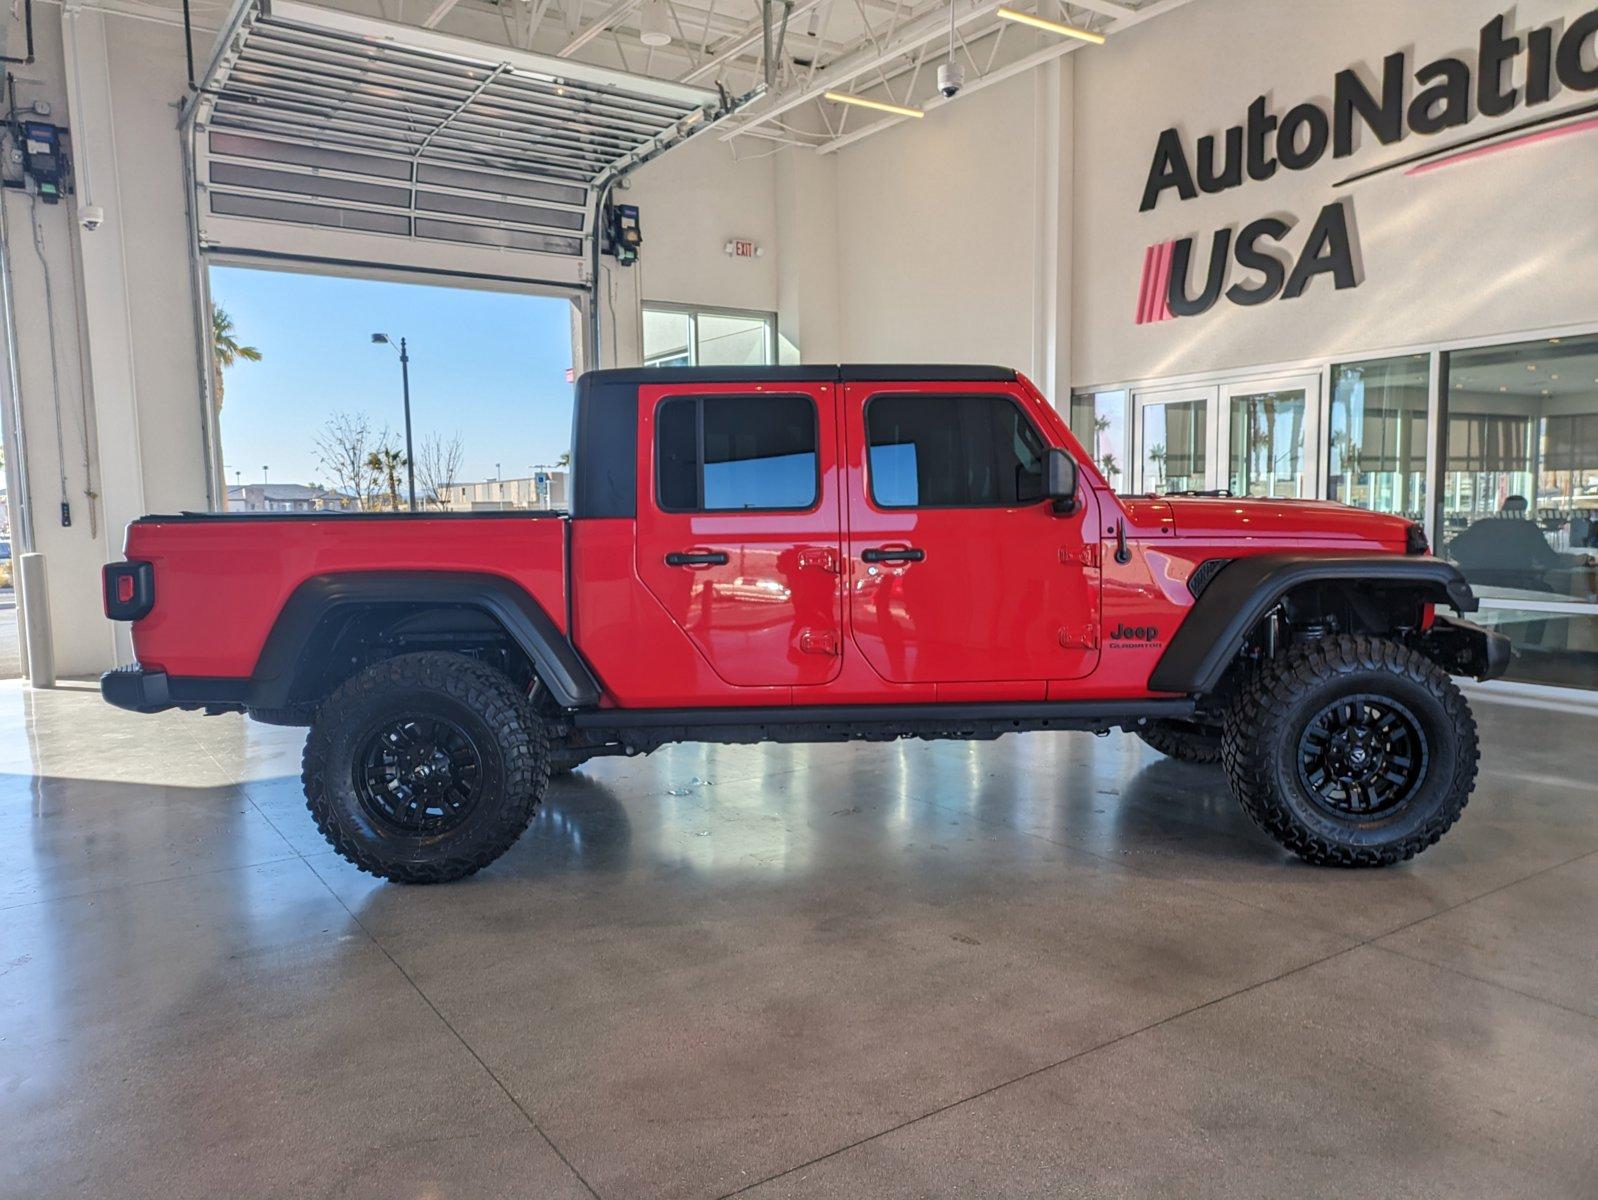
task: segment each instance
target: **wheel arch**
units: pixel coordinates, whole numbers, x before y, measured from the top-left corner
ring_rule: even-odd
[[[1211,571],[1203,563],[1193,577],[1203,581],[1194,604],[1167,646],[1150,677],[1149,688],[1155,691],[1202,695],[1213,692],[1251,634],[1265,616],[1283,600],[1320,589],[1348,597],[1357,605],[1382,592],[1406,592],[1420,602],[1447,605],[1462,613],[1476,611],[1477,601],[1462,573],[1450,563],[1429,556],[1264,554],[1235,559]]]
[[[534,597],[513,580],[485,573],[384,571],[322,574],[306,580],[291,593],[267,637],[250,680],[250,708],[285,709],[317,699],[345,676],[330,664],[352,627],[374,626],[390,631],[430,631],[435,634],[499,636],[515,646],[525,657],[557,705],[571,710],[597,704],[601,687],[575,647]]]

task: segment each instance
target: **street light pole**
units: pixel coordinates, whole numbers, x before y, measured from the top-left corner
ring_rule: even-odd
[[[403,336],[400,340],[400,361],[402,368],[402,380],[404,407],[409,504],[410,511],[414,514],[417,510],[414,455],[412,440],[412,428],[408,365],[409,360],[406,340]]]
[[[408,368],[409,358],[406,338],[400,337],[398,345],[401,368],[405,425],[405,437],[409,501],[409,510],[413,513],[417,511],[416,496],[414,451],[413,447],[411,409]],[[386,333],[373,333],[371,342],[379,344],[394,344]]]

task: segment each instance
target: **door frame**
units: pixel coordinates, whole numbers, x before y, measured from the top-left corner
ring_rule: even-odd
[[[1303,498],[1319,497],[1323,466],[1320,451],[1323,418],[1320,374],[1311,372],[1232,380],[1220,384],[1215,420],[1218,452],[1216,456],[1211,487],[1226,488],[1230,481],[1230,465],[1231,403],[1234,397],[1258,394],[1263,392],[1303,390],[1305,397],[1305,417],[1302,429],[1302,452],[1305,462]]]
[[[1179,388],[1132,390],[1132,441],[1133,494],[1153,492],[1144,475],[1144,414],[1147,409],[1175,403],[1189,403],[1201,401],[1207,404],[1204,426],[1206,460],[1204,478],[1204,488],[1219,486],[1214,481],[1217,475],[1218,425],[1216,416],[1220,402],[1219,387],[1215,385],[1198,385]]]

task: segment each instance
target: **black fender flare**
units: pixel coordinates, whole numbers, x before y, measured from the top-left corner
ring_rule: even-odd
[[[1315,554],[1265,554],[1234,559],[1211,576],[1151,673],[1148,685],[1151,691],[1201,695],[1214,691],[1253,626],[1289,592],[1305,584],[1327,580],[1359,586],[1410,586],[1431,602],[1447,604],[1462,613],[1475,611],[1479,605],[1462,573],[1454,565],[1430,556]]]
[[[531,660],[556,703],[567,709],[591,707],[600,701],[601,687],[571,641],[525,589],[510,579],[490,574],[418,571],[363,571],[313,576],[299,585],[287,600],[264,644],[251,677],[249,692],[251,707],[272,708],[289,706],[303,663],[303,651],[325,618],[343,608],[395,604],[442,604],[477,609],[496,619]]]

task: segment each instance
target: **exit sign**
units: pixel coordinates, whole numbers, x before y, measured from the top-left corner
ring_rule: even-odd
[[[739,258],[754,258],[761,257],[763,253],[757,243],[750,239],[734,239],[726,242],[725,253],[729,256]]]

